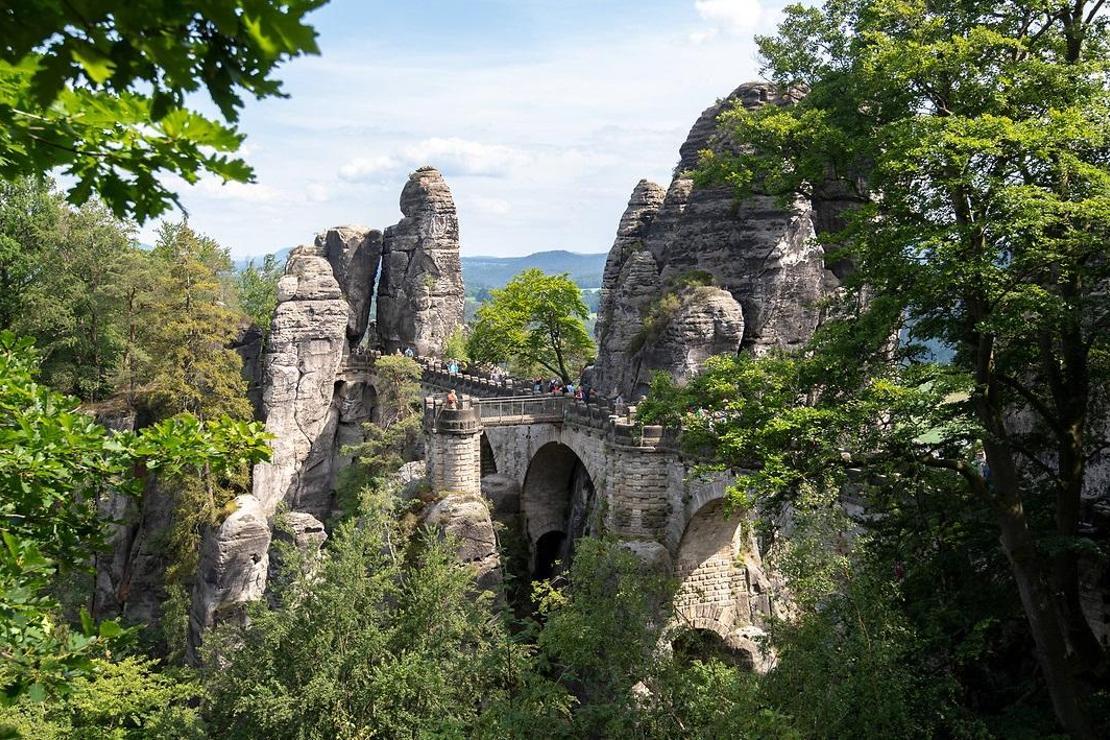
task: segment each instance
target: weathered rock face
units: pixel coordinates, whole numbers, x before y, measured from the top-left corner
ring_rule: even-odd
[[[190,624],[187,656],[192,663],[197,661],[203,633],[222,621],[243,618],[243,608],[246,603],[260,598],[265,590],[271,534],[268,518],[270,514],[255,496],[243,495],[235,498],[235,510],[202,543],[197,577],[194,584],[189,618]]]
[[[464,299],[459,252],[458,220],[452,196],[440,172],[426,166],[414,172],[402,192],[400,205],[404,218],[397,224],[386,229],[383,241],[382,272],[377,295],[377,329],[381,345],[386,352],[412,347],[418,355],[438,355],[454,330],[462,323]]]
[[[251,403],[255,420],[264,420],[262,404],[263,368],[262,356],[264,341],[263,331],[259,327],[245,322],[240,325],[238,334],[231,347],[240,357],[242,361],[242,375],[247,384],[247,397]]]
[[[265,511],[272,513],[278,502],[284,500],[297,507],[305,491],[301,481],[312,472],[305,464],[313,454],[315,459],[330,459],[331,450],[324,451],[319,448],[328,442],[325,427],[337,421],[332,413],[335,380],[347,351],[346,333],[349,319],[348,307],[328,261],[311,248],[299,247],[290,256],[285,275],[279,280],[277,306],[265,355],[265,376],[263,402],[267,431],[274,435],[272,462],[258,464],[254,469],[253,491]]]
[[[320,561],[321,549],[328,538],[324,523],[309,514],[304,512],[287,512],[271,519],[272,528],[271,545],[268,552],[267,599],[273,608],[280,604],[280,597],[274,593],[274,585],[281,586],[290,584],[302,573],[312,573]],[[300,566],[300,570],[293,568],[287,555],[291,548],[305,558],[296,561]]]
[[[470,565],[474,570],[478,589],[492,590],[501,583],[500,559],[494,527],[488,506],[480,497],[461,494],[449,494],[430,506],[425,516],[425,523],[444,536],[452,538],[457,544],[456,556],[460,562]]]
[[[160,623],[163,604],[166,598],[165,575],[167,564],[165,540],[173,521],[173,494],[153,476],[145,487],[141,501],[116,492],[105,496],[99,503],[98,508],[101,518],[109,522],[109,552],[97,555],[92,612],[97,619],[122,617],[127,623],[155,627]]]
[[[261,364],[261,416],[272,435],[272,461],[254,467],[252,496],[241,497],[240,510],[250,514],[234,517],[206,535],[201,570],[193,595],[190,646],[199,644],[203,634],[224,612],[236,613],[242,601],[260,597],[266,582],[270,530],[268,522],[282,501],[291,509],[283,517],[293,524],[293,541],[300,549],[319,547],[326,535],[323,524],[334,512],[337,473],[351,461],[344,448],[363,442],[363,425],[374,418],[377,399],[372,377],[363,365],[349,363],[353,351],[364,345],[387,348],[413,347],[420,354],[436,354],[462,319],[463,297],[457,219],[451,194],[439,173],[429,167],[413,173],[401,194],[402,221],[385,233],[356,226],[336,226],[317,235],[314,246],[301,246],[292,251],[278,286],[278,301]],[[380,338],[369,316],[379,264],[382,270],[377,292]],[[483,555],[474,560],[482,578],[489,580]],[[255,525],[258,518],[266,527],[265,541]]]
[[[620,273],[633,254],[644,249],[643,239],[663,203],[666,193],[661,187],[647,180],[641,180],[634,189],[618,227],[618,231],[604,268],[597,323],[595,333],[600,338],[608,334],[607,322],[617,318],[614,314],[615,303],[612,292],[615,287],[622,284]]]
[[[627,369],[635,374],[631,382],[625,385],[632,388],[633,398],[646,393],[651,381],[651,373],[658,369],[666,369],[680,382],[689,379],[703,367],[706,360],[714,355],[738,352],[744,331],[744,316],[740,306],[728,291],[719,288],[704,286],[683,291],[675,297],[678,307],[673,316],[665,317],[665,325],[658,330],[658,334],[646,341],[637,354],[638,364]]]
[[[382,251],[382,235],[380,231],[356,226],[338,226],[316,235],[315,246],[332,266],[333,273],[348,303],[349,315],[347,334],[352,343],[357,344],[366,333],[370,319],[370,309]],[[371,343],[376,345],[376,337],[371,337]]]
[[[747,83],[701,115],[682,146],[675,177],[659,203],[659,187],[640,182],[634,191],[606,266],[597,334],[600,355],[594,382],[602,393],[634,395],[645,377],[657,369],[688,376],[691,368],[675,364],[702,355],[701,348],[683,352],[673,347],[649,357],[640,354],[634,338],[659,294],[682,283],[691,273],[705,272],[741,306],[741,346],[757,354],[775,347],[797,346],[808,340],[821,320],[821,300],[840,284],[834,272],[825,265],[824,250],[814,241],[815,223],[830,224],[847,204],[835,193],[815,204],[801,198],[785,209],[769,196],[753,195],[738,203],[730,187],[695,188],[687,172],[696,166],[698,152],[709,147],[724,151],[737,145],[716,135],[716,118],[737,100],[748,108],[792,102],[764,83]],[[709,342],[689,331],[685,340],[726,352],[728,330],[721,324],[719,336]],[[648,274],[649,258],[654,261],[655,276]],[[736,325],[736,316],[726,323]]]

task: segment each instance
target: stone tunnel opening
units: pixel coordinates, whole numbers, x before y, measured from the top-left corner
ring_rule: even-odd
[[[595,492],[594,484],[580,457],[569,447],[555,441],[540,447],[530,462],[521,495],[521,507],[524,518],[524,526],[530,550],[530,568],[532,580],[547,579],[568,567],[572,559],[576,539],[590,533],[588,516],[593,507]]]
[[[491,445],[485,431],[480,436],[480,470],[481,478],[498,473],[496,459]]]
[[[546,533],[540,537],[535,546],[535,551],[533,573],[533,580],[546,580],[551,578],[562,571],[562,558],[567,537],[565,532],[555,530]]]

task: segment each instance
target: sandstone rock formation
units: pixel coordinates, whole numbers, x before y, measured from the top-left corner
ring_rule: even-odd
[[[612,294],[615,287],[626,283],[620,279],[620,273],[632,255],[643,250],[643,239],[665,198],[666,191],[659,186],[647,180],[641,180],[634,189],[619,225],[616,238],[607,258],[603,273],[597,324],[595,332],[598,337],[606,336],[608,332],[607,322],[614,319],[614,298]]]
[[[412,174],[401,195],[402,221],[383,233],[355,226],[337,226],[318,234],[313,245],[294,248],[278,286],[278,300],[261,364],[261,416],[272,436],[272,460],[254,467],[252,495],[237,498],[238,512],[205,537],[203,558],[194,591],[190,627],[190,656],[194,659],[205,630],[244,601],[261,596],[266,584],[272,519],[280,502],[290,509],[283,516],[295,546],[302,549],[318,548],[327,536],[323,523],[334,513],[337,473],[351,461],[344,449],[363,441],[363,425],[374,418],[377,395],[366,365],[351,365],[351,356],[366,347],[412,347],[420,354],[436,354],[462,320],[463,294],[456,213],[449,189],[437,171],[425,167]],[[437,526],[477,537],[474,506],[461,504],[435,513]],[[464,560],[475,563],[484,584],[501,573],[490,565],[490,552],[466,551]],[[370,310],[380,263],[377,327],[370,323]]]
[[[367,331],[374,288],[382,252],[382,232],[356,226],[336,226],[316,235],[315,246],[332,266],[333,274],[348,303],[349,313],[347,336],[355,345],[361,340]],[[376,336],[370,340],[376,345]]]
[[[243,495],[235,498],[235,509],[202,543],[197,577],[194,583],[189,619],[189,637],[186,656],[194,663],[199,659],[198,652],[204,632],[224,620],[243,618],[243,608],[246,603],[261,598],[265,590],[268,568],[268,555],[271,539],[271,533],[268,519],[271,515],[253,495]]]
[[[277,606],[281,601],[274,591],[274,586],[288,585],[301,573],[311,573],[320,560],[321,549],[328,538],[324,523],[306,512],[286,512],[271,518],[271,545],[268,553],[267,598],[271,606]],[[294,561],[300,563],[300,571],[291,568],[288,555],[290,549],[304,556],[303,560]]]
[[[473,567],[478,589],[493,591],[501,582],[500,558],[494,526],[488,506],[481,498],[472,495],[450,494],[431,505],[425,515],[425,522],[442,536],[451,538],[457,545],[456,555],[459,561]]]
[[[262,404],[263,366],[262,357],[264,338],[262,330],[258,327],[244,321],[240,326],[236,339],[232,342],[231,347],[240,357],[242,361],[242,375],[247,385],[247,396],[250,403],[256,420],[264,420]]]
[[[317,465],[323,457],[330,459],[330,449],[325,456],[318,443],[327,425],[335,421],[331,412],[336,378],[347,351],[346,332],[349,320],[348,307],[328,261],[311,248],[299,247],[290,254],[285,274],[278,284],[278,301],[265,354],[265,380],[263,400],[267,431],[274,435],[272,462],[258,464],[254,469],[253,492],[269,516],[283,499],[297,510],[304,504],[316,510],[324,507],[301,483],[313,471],[308,458]]]
[[[145,487],[141,502],[128,495],[113,493],[104,496],[97,506],[101,518],[109,522],[108,551],[96,556],[92,614],[98,619],[122,617],[127,623],[153,627],[159,624],[162,613],[162,605],[167,597],[165,586],[166,563],[165,540],[173,520],[173,493],[153,475]]]
[[[637,364],[626,368],[632,380],[628,385],[635,394],[646,390],[651,380],[651,372],[660,368],[668,370],[677,381],[685,381],[697,373],[708,358],[718,354],[735,353],[741,344],[745,325],[743,313],[739,304],[728,291],[710,286],[703,286],[682,291],[674,296],[675,309],[673,315],[657,317],[660,324],[636,353]]]
[[[824,249],[814,241],[815,224],[830,224],[848,203],[846,195],[830,187],[816,203],[801,198],[785,209],[772,197],[757,194],[738,202],[730,187],[694,188],[688,172],[697,165],[698,152],[707,148],[727,149],[738,145],[716,134],[716,118],[736,101],[749,108],[792,102],[765,83],[746,83],[701,114],[681,148],[674,178],[661,201],[658,187],[641,181],[633,192],[606,265],[597,333],[600,357],[594,379],[599,390],[608,395],[637,393],[652,370],[659,369],[682,375],[690,369],[672,364],[702,355],[700,348],[687,353],[673,348],[648,358],[633,341],[660,295],[681,285],[691,274],[704,273],[730,294],[742,311],[740,347],[758,353],[774,347],[798,346],[808,340],[821,320],[821,300],[840,284],[836,272],[825,264]],[[686,342],[726,352],[725,331],[709,342],[703,336],[669,337],[679,344]]]
[[[458,221],[453,198],[441,174],[432,167],[423,167],[412,174],[401,195],[400,205],[404,218],[397,224],[386,229],[383,241],[382,269],[377,296],[377,329],[383,350],[387,352],[411,347],[420,356],[438,355],[454,330],[462,323],[464,299],[459,251]]]

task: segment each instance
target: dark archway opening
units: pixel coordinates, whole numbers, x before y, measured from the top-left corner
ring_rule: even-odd
[[[714,660],[728,665],[747,670],[753,670],[752,658],[744,652],[734,649],[715,630],[693,628],[684,630],[677,635],[672,642],[673,653],[678,662],[688,665],[696,661],[707,662]]]
[[[530,462],[521,493],[521,508],[524,516],[525,532],[530,552],[530,580],[547,579],[568,568],[572,560],[576,540],[590,533],[596,495],[594,484],[583,463],[571,448],[561,443],[551,442],[539,448]]]
[[[547,580],[562,572],[564,551],[567,537],[565,532],[558,531],[551,531],[541,536],[535,545],[535,564],[533,570],[533,580]]]
[[[492,447],[486,434],[483,432],[480,438],[480,473],[481,477],[498,473],[496,461]]]

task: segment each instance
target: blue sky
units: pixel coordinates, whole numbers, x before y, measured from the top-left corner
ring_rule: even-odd
[[[463,255],[516,255],[550,249],[596,252],[608,249],[629,194],[640,177],[667,184],[680,146],[697,114],[740,83],[758,77],[753,35],[773,28],[780,2],[752,0],[393,0],[334,0],[310,18],[319,31],[320,56],[294,60],[279,72],[290,98],[248,103],[239,127],[248,137],[243,154],[256,169],[256,185],[224,184],[209,179],[181,190],[193,226],[229,247],[235,257],[258,255],[311,241],[315,231],[349,222],[381,228],[399,220],[398,196],[409,171],[427,163],[442,170],[456,198]],[[156,224],[147,224],[140,239],[151,243]]]

